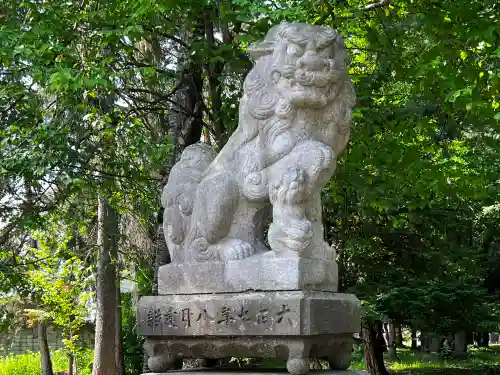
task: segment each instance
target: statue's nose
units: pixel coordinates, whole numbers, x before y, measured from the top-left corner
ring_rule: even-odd
[[[328,63],[328,61],[320,56],[316,52],[308,50],[304,54],[304,55],[297,60],[297,68],[315,71],[323,70]]]

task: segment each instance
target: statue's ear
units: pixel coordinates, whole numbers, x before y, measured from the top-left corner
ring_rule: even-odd
[[[268,55],[272,53],[274,49],[275,42],[265,41],[261,42],[252,44],[247,47],[247,50],[251,57],[255,60],[257,60],[262,57]]]

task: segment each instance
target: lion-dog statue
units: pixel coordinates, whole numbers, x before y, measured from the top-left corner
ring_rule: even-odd
[[[187,147],[173,168],[162,195],[162,203],[165,208],[164,230],[173,263],[216,260],[220,261],[237,260],[255,256],[302,257],[331,261],[335,252],[324,240],[321,212],[321,190],[333,174],[338,156],[345,148],[349,138],[351,114],[355,101],[354,89],[347,73],[348,57],[343,41],[336,31],[319,26],[282,23],[270,29],[264,41],[249,47],[248,52],[255,61],[255,65],[244,81],[244,93],[239,106],[239,126],[216,157],[211,146],[199,143]],[[268,241],[271,250],[265,244],[266,228]]]

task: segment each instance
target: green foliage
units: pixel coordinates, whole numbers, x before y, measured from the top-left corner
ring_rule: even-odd
[[[20,355],[10,355],[6,357],[0,357],[0,375],[40,375],[40,358],[39,353],[27,353]],[[78,369],[80,375],[90,375],[91,371],[92,351],[87,349],[79,352],[76,358],[76,362]],[[51,359],[53,363],[53,368],[55,372],[60,371],[67,371],[68,362],[66,353],[62,351],[55,351],[51,353]]]
[[[76,354],[75,358],[76,364],[78,371],[78,375],[91,375],[92,371],[93,359],[94,354],[93,350],[86,348],[79,348]]]
[[[37,247],[32,249],[32,255],[39,260],[36,267],[27,272],[27,276],[33,288],[32,293],[34,300],[38,301],[46,319],[62,329],[64,346],[66,351],[74,354],[78,353],[79,333],[89,318],[89,310],[91,299],[94,293],[92,289],[93,267],[86,266],[82,260],[67,252],[67,245],[71,238],[68,232],[64,232],[64,227],[60,224],[55,226],[54,231],[47,230],[33,236],[37,242]]]
[[[106,194],[119,214],[132,216],[151,230],[157,223],[160,182],[173,146],[167,132],[174,116],[171,104],[179,79],[187,72],[201,72],[201,79],[217,87],[204,87],[202,119],[205,133],[216,135],[217,146],[223,143],[235,128],[242,80],[251,65],[245,52],[248,44],[261,38],[272,25],[284,20],[316,23],[339,29],[352,56],[351,72],[358,98],[349,148],[341,157],[336,174],[324,191],[324,220],[328,239],[337,244],[341,290],[355,293],[362,301],[365,317],[399,322],[428,332],[445,333],[463,329],[497,329],[499,325],[498,303],[493,296],[500,283],[499,187],[500,61],[497,0],[392,1],[388,2],[346,1],[183,1],[112,0],[104,5],[93,0],[82,2],[12,2],[2,7],[0,33],[0,270],[0,291],[29,298],[44,306],[58,324],[75,334],[82,320],[85,295],[94,255],[97,189]],[[133,332],[133,311],[124,305],[124,332],[128,369],[138,368],[140,342]],[[148,293],[152,276],[141,247],[132,257],[130,248],[123,251],[124,258],[133,260],[142,295]],[[39,233],[39,251],[28,249],[25,236]],[[209,41],[207,30],[223,31],[224,40]],[[81,244],[84,251],[59,245],[70,239]],[[12,320],[12,312],[4,308],[2,314]]]
[[[136,310],[133,305],[133,297],[131,293],[126,293],[122,295],[122,339],[124,351],[125,365],[125,370],[128,375],[134,375],[142,373],[143,367],[143,358],[144,354],[143,347],[144,339],[136,334]]]
[[[366,314],[379,319],[393,319],[426,331],[447,332],[462,328],[473,329],[482,322],[499,320],[492,316],[494,306],[483,281],[492,267],[485,262],[485,248],[480,242],[484,229],[476,224],[484,208],[496,203],[500,197],[496,177],[500,171],[496,154],[499,140],[491,136],[498,131],[498,122],[493,120],[498,94],[486,77],[485,65],[497,72],[499,67],[495,52],[500,36],[487,27],[489,18],[497,16],[492,2],[475,2],[449,1],[434,3],[392,1],[389,6],[367,12],[353,12],[356,5],[361,9],[362,2],[340,3],[329,16],[308,19],[336,26],[345,36],[352,55],[352,71],[358,96],[358,103],[350,146],[325,194],[325,214],[330,238],[339,244],[342,289],[354,292],[361,298]],[[471,13],[471,8],[478,10],[479,18]]]

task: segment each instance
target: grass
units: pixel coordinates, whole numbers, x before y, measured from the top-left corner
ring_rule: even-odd
[[[4,357],[0,357],[0,375],[38,375],[41,373],[40,364],[40,357],[39,353],[33,353],[27,352],[26,354],[18,355],[11,355]],[[51,352],[51,359],[54,372],[67,370],[68,362],[67,355],[62,351],[58,350]],[[88,363],[92,361],[92,351],[88,350],[83,350],[77,357],[77,364],[80,368],[79,375],[91,375],[91,370]]]
[[[398,349],[398,361],[391,361],[385,357],[385,363],[387,368],[392,375],[451,375],[455,374],[464,375],[500,375],[500,345],[492,345],[490,348],[480,349],[469,348],[468,352],[461,357],[445,360],[436,354],[428,354],[417,351],[412,351],[408,349]],[[350,370],[365,370],[362,347],[360,345],[353,354]],[[259,367],[268,368],[278,368],[283,369],[286,365],[286,361],[276,360],[267,360]],[[327,367],[327,363],[322,361],[321,365]]]
[[[407,349],[398,349],[398,354],[399,360],[395,361],[391,361],[386,358],[385,363],[387,368],[391,374],[403,375],[450,375],[454,374],[473,375],[485,375],[500,374],[500,345],[493,345],[489,348],[484,348],[478,349],[470,348],[466,354],[459,358],[443,359],[437,355],[424,353]],[[353,354],[353,361],[350,369],[357,370],[361,370],[365,369],[363,361],[362,352],[358,351]]]
[[[396,375],[451,375],[455,374],[464,375],[500,375],[500,345],[493,345],[489,348],[476,349],[472,348],[462,357],[445,360],[437,355],[433,355],[407,349],[398,349],[399,360],[391,361],[386,358],[385,363],[391,374]],[[27,353],[22,355],[0,358],[0,375],[40,375],[40,361],[38,353]],[[91,350],[85,350],[76,358],[80,368],[79,375],[91,375],[92,354]],[[67,356],[61,351],[52,351],[52,358],[53,366],[55,371],[67,370]],[[362,347],[353,354],[353,360],[350,369],[355,370],[364,370]],[[285,363],[281,361],[266,361],[265,368],[283,368]]]

